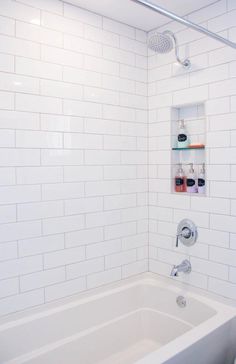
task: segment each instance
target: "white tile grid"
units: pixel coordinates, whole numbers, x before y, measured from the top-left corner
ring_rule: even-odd
[[[18,0],[6,0],[0,7],[0,184],[0,315],[8,314],[74,294],[84,290],[146,271],[148,266],[147,147],[147,64],[146,33],[56,0]]]
[[[169,23],[168,28],[174,29],[181,45],[181,57],[187,52],[193,64],[192,70],[184,71],[175,63],[173,54],[156,56],[150,52],[148,57],[149,73],[149,138],[150,142],[149,163],[149,217],[150,245],[149,250],[150,270],[165,276],[169,276],[173,264],[178,264],[186,257],[191,260],[193,272],[188,276],[183,275],[176,279],[232,299],[236,299],[236,243],[236,210],[235,206],[236,192],[236,167],[235,132],[236,128],[235,117],[235,74],[233,70],[236,57],[234,50],[175,23]],[[207,197],[171,194],[170,183],[170,155],[168,147],[170,133],[171,107],[196,104],[205,102],[206,125],[207,161]],[[190,18],[199,23],[204,22],[209,28],[227,37],[227,33],[232,34],[236,26],[234,11],[229,7],[232,2],[223,0],[192,14]],[[175,247],[175,236],[177,223],[182,219],[187,217],[195,221],[199,229],[199,236],[197,244],[192,248]]]
[[[233,50],[174,23],[168,25],[177,33],[181,46],[181,57],[188,48],[193,66],[192,71],[185,73],[174,61],[173,53],[163,56],[148,55],[149,96],[147,105],[147,76],[146,33],[56,0],[32,2],[28,0],[5,0],[0,10],[0,144],[2,151],[0,158],[1,220],[0,269],[3,277],[0,281],[0,314],[4,315],[63,297],[148,270],[168,276],[172,265],[180,262],[183,257],[190,256],[194,270],[185,282],[236,299],[234,251],[236,247],[234,192],[236,187],[235,144],[235,54]],[[198,196],[181,196],[170,194],[170,154],[166,147],[170,133],[170,107],[201,102],[206,103],[208,156],[207,176],[208,182],[207,197],[200,200]],[[233,38],[235,33],[232,1],[223,0],[190,15],[194,20]],[[176,251],[173,240],[177,222],[187,215],[199,225],[199,243],[190,250],[181,248]],[[151,149],[147,168],[147,136]],[[147,197],[149,187],[149,212]],[[151,181],[147,187],[148,174]],[[148,261],[148,239],[150,244]]]

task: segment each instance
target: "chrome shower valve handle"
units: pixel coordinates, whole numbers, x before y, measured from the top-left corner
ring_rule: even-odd
[[[185,237],[183,238],[188,239],[190,238],[192,233],[189,227],[184,227],[181,233],[178,234],[177,232],[176,239],[176,247],[178,247],[179,237]]]
[[[191,220],[187,219],[183,219],[178,225],[177,229],[176,240],[176,246],[177,248],[179,244],[179,240],[186,246],[190,246],[194,244],[195,244],[198,235],[196,226]]]

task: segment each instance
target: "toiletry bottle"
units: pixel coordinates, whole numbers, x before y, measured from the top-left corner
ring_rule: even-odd
[[[205,194],[206,187],[205,186],[205,163],[203,163],[203,164],[198,177],[198,193],[201,194]]]
[[[197,183],[195,173],[193,167],[193,163],[190,163],[190,167],[189,172],[187,176],[187,192],[190,193],[197,193]]]
[[[189,138],[187,134],[187,131],[185,125],[184,120],[180,120],[179,127],[178,135],[177,140],[177,147],[180,148],[187,148],[189,144]]]
[[[179,164],[179,167],[176,174],[175,179],[175,192],[186,192],[186,177],[185,175],[181,164]]]

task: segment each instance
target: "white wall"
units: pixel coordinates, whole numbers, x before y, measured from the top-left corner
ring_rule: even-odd
[[[146,33],[56,0],[3,0],[0,7],[0,205],[0,314],[3,315],[70,295],[147,270],[148,237],[147,204],[147,65]]]
[[[178,264],[185,258],[190,258],[193,271],[189,276],[181,276],[177,278],[190,284],[236,300],[236,105],[236,51],[214,40],[194,31],[172,22],[159,30],[169,29],[174,31],[181,45],[181,56],[188,55],[193,65],[189,72],[184,71],[175,64],[174,53],[159,56],[149,53],[149,125],[150,167],[149,172],[150,182],[149,186],[150,194],[150,270],[165,276],[169,276],[173,264]],[[171,195],[170,180],[170,162],[171,158],[170,145],[170,129],[171,107],[188,104],[192,104],[205,101],[205,106],[207,134],[207,178],[208,182],[207,197]],[[236,2],[232,0],[220,0],[214,4],[189,15],[189,19],[210,29],[236,42]],[[177,222],[186,217],[191,218],[199,228],[199,236],[197,244],[190,248],[179,247],[175,249],[175,238]]]
[[[236,102],[236,54],[234,50],[176,23],[170,23],[166,28],[175,31],[181,45],[181,57],[187,52],[193,65],[192,71],[184,72],[175,65],[174,53],[159,56],[149,53],[149,127],[147,113],[147,60],[146,33],[56,0],[3,0],[0,7],[0,221],[0,314],[3,315],[45,303],[148,270],[148,223],[147,178],[149,172],[149,201],[150,271],[169,276],[172,265],[180,263],[183,258],[190,257],[194,269],[190,276],[177,278],[193,285],[236,300],[236,135],[235,130]],[[208,189],[206,198],[172,195],[170,188],[170,107],[200,102],[205,102],[207,126],[207,169]],[[190,19],[236,41],[236,6],[233,0],[220,0],[213,5],[191,14]],[[200,228],[198,244],[189,249],[173,247],[177,221],[184,217],[192,218]],[[148,128],[149,132],[149,171],[147,155]]]

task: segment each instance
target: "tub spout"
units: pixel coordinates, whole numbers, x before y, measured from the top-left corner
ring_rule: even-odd
[[[191,271],[191,262],[190,264],[189,260],[184,260],[181,264],[177,265],[174,265],[171,271],[171,276],[177,277],[179,272],[188,273],[192,272]]]

